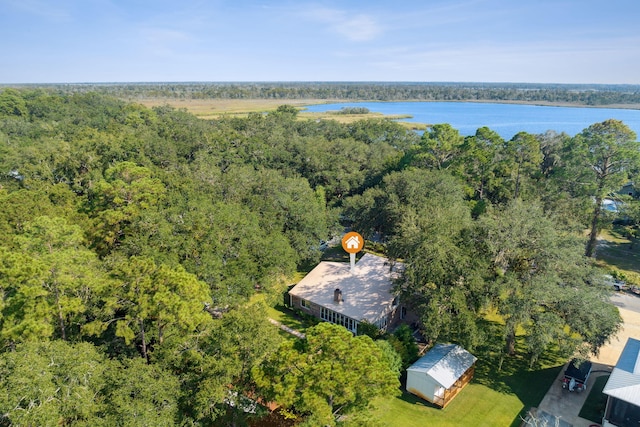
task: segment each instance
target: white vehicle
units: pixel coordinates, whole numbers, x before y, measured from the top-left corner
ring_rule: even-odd
[[[627,287],[625,282],[621,280],[617,279],[612,276],[608,274],[604,275],[604,283],[609,286],[612,286],[616,291],[620,291],[626,289]]]

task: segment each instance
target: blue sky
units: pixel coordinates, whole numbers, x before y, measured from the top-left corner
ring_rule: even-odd
[[[187,81],[425,81],[571,83],[640,83],[640,0],[454,0],[356,1],[158,0],[0,0],[0,83]]]

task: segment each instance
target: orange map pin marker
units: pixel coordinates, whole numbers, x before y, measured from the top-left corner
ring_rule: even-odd
[[[347,253],[354,254],[359,252],[363,249],[364,245],[364,239],[359,233],[355,232],[349,232],[343,236],[342,241],[342,247]]]

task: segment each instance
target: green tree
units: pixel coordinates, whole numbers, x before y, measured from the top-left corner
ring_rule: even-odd
[[[92,233],[95,247],[100,255],[106,255],[113,249],[118,247],[130,232],[132,223],[139,219],[143,211],[159,204],[165,192],[164,186],[160,180],[152,177],[149,169],[130,162],[121,162],[110,168],[105,173],[105,179],[96,183],[92,192],[89,196],[90,205],[89,209],[95,219]]]
[[[525,132],[518,132],[511,140],[506,143],[502,152],[502,158],[506,168],[510,173],[511,186],[513,193],[509,199],[525,198],[533,193],[534,195],[534,183],[540,171],[540,165],[542,161],[542,153],[540,147],[540,142],[532,135]]]
[[[8,88],[6,88],[0,92],[0,116],[4,115],[13,116],[21,116],[28,117],[28,111],[26,103],[20,93],[16,90]]]
[[[249,303],[228,311],[204,328],[192,334],[175,335],[164,349],[160,349],[155,356],[162,365],[172,370],[179,377],[184,397],[181,402],[181,414],[185,421],[192,420],[200,424],[209,425],[213,423],[220,424],[225,420],[228,425],[241,424],[249,414],[245,414],[243,410],[250,403],[249,398],[255,398],[255,386],[252,379],[251,370],[276,349],[281,340],[277,328],[268,321],[265,305],[257,303]]]
[[[593,124],[569,141],[566,148],[568,157],[567,178],[577,181],[582,183],[581,188],[583,194],[594,199],[594,203],[590,223],[590,232],[585,254],[589,257],[594,256],[602,211],[602,201],[610,193],[618,190],[628,181],[630,174],[640,168],[640,142],[636,141],[637,135],[620,121],[611,119],[600,123]]]
[[[474,136],[466,137],[464,143],[461,148],[462,153],[462,157],[459,168],[460,172],[469,188],[468,192],[471,197],[480,201],[484,201],[487,198],[493,199],[493,189],[496,185],[496,166],[498,159],[498,154],[504,143],[503,139],[495,132],[486,127],[482,127],[477,130]]]
[[[176,250],[185,269],[194,274],[209,285],[212,294],[217,304],[236,304],[246,299],[255,292],[256,287],[267,289],[281,281],[294,270],[297,257],[282,232],[261,227],[260,219],[256,213],[239,203],[200,201],[192,199],[190,205],[199,208],[182,210],[176,214],[174,231],[178,238]]]
[[[312,248],[317,247],[319,241],[327,239],[330,226],[337,222],[337,218],[332,220],[324,199],[319,197],[311,188],[306,179],[297,177],[293,178],[285,177],[277,171],[266,169],[256,170],[246,167],[232,168],[223,176],[223,191],[226,201],[240,202],[259,216],[261,228],[270,234],[281,233],[286,236],[290,246],[295,250],[294,261],[317,261],[318,253]]]
[[[395,349],[396,353],[400,356],[402,364],[402,368],[406,369],[418,359],[419,349],[410,327],[406,324],[402,324],[394,331],[392,335],[387,338],[391,346]]]
[[[42,216],[27,224],[22,234],[15,238],[22,251],[40,263],[43,273],[39,277],[42,290],[45,294],[52,317],[55,321],[57,334],[64,340],[69,339],[70,327],[77,333],[86,316],[91,305],[96,302],[96,296],[106,284],[106,276],[101,270],[95,253],[86,248],[82,229],[78,226],[69,224],[62,218],[53,218]]]
[[[164,265],[157,265],[151,258],[134,257],[116,266],[112,274],[116,282],[115,289],[105,294],[103,311],[98,319],[85,326],[85,332],[92,334],[101,334],[111,325],[115,324],[115,335],[124,339],[127,346],[133,342],[139,343],[142,357],[148,359],[152,342],[161,347],[167,335],[185,333],[190,333],[211,320],[209,314],[204,311],[204,306],[212,300],[207,286],[181,267],[171,268]]]
[[[405,268],[395,287],[401,298],[419,317],[421,331],[428,340],[433,341],[440,339],[455,341],[471,348],[480,341],[476,323],[479,310],[485,305],[488,298],[483,279],[484,269],[483,259],[477,256],[469,238],[469,231],[472,226],[470,210],[464,199],[462,186],[450,175],[441,172],[425,174],[434,183],[415,210],[406,210],[388,244],[388,251],[391,257],[404,260]]]
[[[177,377],[157,364],[147,364],[142,358],[134,358],[121,361],[113,361],[108,364],[104,374],[104,385],[100,392],[100,398],[104,400],[104,408],[100,415],[100,420],[94,420],[95,425],[130,427],[143,425],[152,426],[176,426],[178,418],[178,407],[180,385]]]
[[[478,242],[482,242],[477,253],[485,253],[489,258],[491,275],[487,278],[495,287],[493,305],[505,321],[505,354],[515,354],[516,330],[522,326],[528,331],[526,343],[533,363],[551,345],[557,344],[568,355],[580,348],[595,353],[619,328],[620,318],[615,307],[609,302],[606,288],[595,283],[597,275],[583,255],[579,235],[565,230],[550,216],[544,213],[539,204],[515,200],[503,209],[492,211],[480,218]],[[588,310],[584,304],[591,306]]]
[[[336,425],[337,418],[342,414],[365,411],[372,399],[378,396],[397,395],[399,384],[397,373],[392,370],[388,360],[378,346],[367,336],[354,336],[343,327],[327,323],[321,323],[306,331],[307,340],[298,342],[288,340],[282,343],[279,349],[262,364],[253,370],[256,383],[266,398],[272,399],[286,407],[304,415],[308,425]]]
[[[370,235],[374,232],[380,232],[387,237],[391,236],[397,232],[403,218],[408,215],[428,215],[431,209],[439,210],[441,202],[444,206],[452,205],[459,206],[463,199],[462,189],[459,181],[446,171],[428,171],[423,169],[412,168],[392,173],[385,176],[380,186],[365,190],[362,195],[357,195],[345,200],[343,212],[353,223],[353,227],[366,235]]]
[[[26,343],[16,346],[15,350],[0,354],[0,376],[2,383],[0,394],[0,425],[32,425],[45,426],[74,425],[100,425],[105,403],[101,395],[105,380],[104,375],[110,364],[91,344],[85,343],[69,344],[62,341],[53,341],[44,343]]]
[[[460,135],[458,130],[453,128],[450,124],[444,124],[431,125],[423,135],[420,145],[412,163],[418,166],[436,169],[446,169],[459,160],[459,158],[464,138]]]
[[[45,266],[28,255],[0,247],[0,290],[2,297],[0,301],[0,336],[4,345],[14,348],[16,343],[27,341],[43,341],[49,339],[54,333],[54,325],[51,321],[51,313],[52,309],[48,295],[42,285],[46,272]]]

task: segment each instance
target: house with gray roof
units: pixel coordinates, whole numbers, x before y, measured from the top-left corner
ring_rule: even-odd
[[[406,387],[407,391],[441,407],[445,407],[462,389],[472,379],[475,369],[476,357],[457,344],[437,344],[407,370],[407,382]]]
[[[367,253],[360,258],[352,271],[349,263],[322,261],[288,292],[291,306],[323,320],[344,326],[353,333],[357,333],[358,323],[369,322],[384,331],[398,313],[398,300],[392,291],[393,281],[399,274],[402,264],[392,262],[385,257]]]
[[[610,427],[615,426],[619,427],[640,425],[640,340],[629,338],[602,392],[608,396],[607,403],[603,420],[602,427]]]

